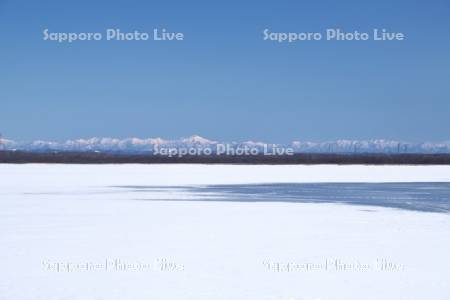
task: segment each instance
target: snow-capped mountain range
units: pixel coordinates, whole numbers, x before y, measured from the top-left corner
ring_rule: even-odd
[[[167,140],[160,138],[149,138],[145,139],[135,138],[118,139],[116,138],[97,138],[69,140],[63,142],[41,141],[41,140],[30,142],[19,142],[7,139],[0,139],[0,150],[23,151],[37,151],[41,152],[50,151],[77,151],[86,152],[90,151],[135,153],[138,152],[153,153],[157,147],[162,148],[172,148],[176,149],[185,148],[213,148],[220,144],[233,148],[245,147],[262,149],[266,145],[274,146],[282,148],[291,148],[298,153],[302,152],[321,153],[450,153],[450,141],[435,143],[426,142],[422,143],[413,143],[390,140],[377,139],[371,140],[342,140],[322,142],[295,141],[285,144],[277,144],[251,141],[239,142],[232,142],[228,143],[215,141],[196,135],[190,137],[173,140]]]

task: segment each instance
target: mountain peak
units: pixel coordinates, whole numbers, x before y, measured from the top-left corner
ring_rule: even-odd
[[[185,143],[189,143],[206,144],[215,144],[216,142],[200,136],[198,135],[193,135],[187,138],[182,139],[181,141]]]

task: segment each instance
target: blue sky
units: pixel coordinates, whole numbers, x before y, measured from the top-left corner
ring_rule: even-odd
[[[176,138],[196,134],[223,141],[254,139],[275,142],[285,142],[296,139],[320,141],[344,138],[355,139],[387,138],[414,141],[450,140],[450,3],[446,0],[416,1],[244,1],[94,1],[0,1],[0,131],[8,138],[19,140],[49,139],[58,140],[91,136]],[[367,41],[361,42],[314,41],[288,44],[264,41],[262,32],[265,28],[281,32],[322,32],[327,28],[341,28],[346,31],[371,31],[376,27],[406,33],[406,41],[384,42]],[[152,31],[154,27],[183,32],[186,40],[179,42],[116,42],[106,41],[63,43],[44,41],[42,31],[46,28],[54,32],[103,32],[107,28],[119,28],[123,31]]]

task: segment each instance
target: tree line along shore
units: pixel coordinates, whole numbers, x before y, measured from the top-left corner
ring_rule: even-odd
[[[446,165],[450,164],[450,154],[400,154],[348,153],[298,153],[291,155],[268,156],[262,155],[254,155],[250,156],[244,155],[191,156],[175,157],[170,157],[158,155],[135,153],[91,152],[35,152],[13,151],[0,151],[0,163],[50,163],[73,164],[118,164],[133,163],[146,164],[169,163],[220,164],[329,164],[362,164],[385,165]]]

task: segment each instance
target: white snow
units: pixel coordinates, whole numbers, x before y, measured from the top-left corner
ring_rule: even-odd
[[[290,299],[450,299],[450,259],[450,218],[449,214],[418,212],[377,207],[330,204],[169,201],[154,201],[150,199],[194,199],[196,195],[182,189],[171,188],[134,192],[116,186],[172,186],[251,183],[320,182],[450,182],[450,166],[326,166],[156,165],[4,165],[0,167],[0,299],[46,299]],[[113,264],[119,260],[120,266],[127,265],[127,270],[120,270]],[[341,262],[338,269],[332,263]],[[348,270],[342,270],[342,264],[346,264]],[[380,269],[388,264],[389,269]]]

